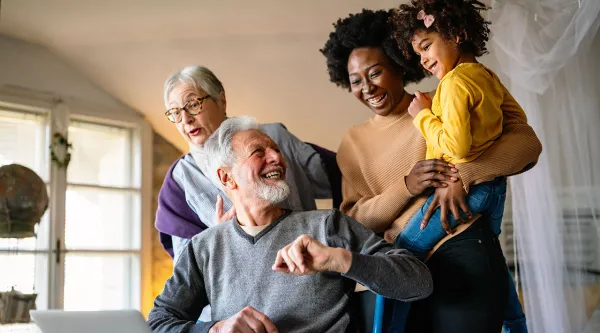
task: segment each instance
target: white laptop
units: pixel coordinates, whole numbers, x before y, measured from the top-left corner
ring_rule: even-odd
[[[93,311],[73,311],[51,310],[32,310],[30,313],[33,320],[43,333],[150,333],[152,332],[139,311],[135,310]]]

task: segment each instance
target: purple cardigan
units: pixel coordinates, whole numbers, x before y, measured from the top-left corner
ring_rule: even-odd
[[[202,222],[194,211],[189,206],[186,201],[185,193],[174,180],[172,174],[174,168],[180,160],[180,158],[171,166],[166,175],[158,196],[158,208],[156,214],[155,226],[159,233],[159,239],[163,247],[173,259],[174,255],[173,250],[172,236],[190,239],[195,235],[207,229],[207,226]],[[332,190],[333,207],[338,208],[342,201],[341,188],[341,173],[336,161],[336,153],[313,144],[308,144],[316,150],[325,166]]]

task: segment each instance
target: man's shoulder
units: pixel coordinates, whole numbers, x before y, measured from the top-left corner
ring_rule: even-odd
[[[288,218],[294,219],[287,224],[295,230],[310,234],[330,234],[341,228],[346,228],[355,225],[361,225],[351,217],[337,209],[333,209],[304,211],[293,212]]]
[[[315,209],[317,210],[298,211],[294,211],[288,216],[290,217],[297,218],[301,218],[308,219],[318,217],[327,217],[334,213],[333,212],[337,210],[338,209]]]
[[[226,235],[233,231],[233,227],[232,225],[233,221],[227,221],[208,228],[205,230],[195,235],[192,239],[193,244],[194,248],[202,247],[207,245],[214,241],[217,237]]]
[[[297,221],[304,221],[308,223],[324,222],[331,218],[335,218],[341,216],[345,214],[338,210],[339,209],[323,209],[303,211],[295,211],[291,213],[288,217],[288,219],[293,219]]]

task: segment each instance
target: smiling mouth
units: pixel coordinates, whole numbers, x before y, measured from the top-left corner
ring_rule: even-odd
[[[367,103],[372,106],[375,107],[379,107],[383,105],[387,96],[387,94],[385,93],[383,94],[366,99]]]
[[[269,179],[275,179],[282,180],[284,175],[282,167],[277,167],[278,170],[273,170],[268,172],[261,175],[262,178]]]
[[[427,70],[433,74],[437,66],[437,62],[435,62],[435,63],[428,67]]]
[[[194,136],[198,134],[201,130],[200,128],[195,128],[197,129],[194,129],[188,132],[190,134],[188,135]]]

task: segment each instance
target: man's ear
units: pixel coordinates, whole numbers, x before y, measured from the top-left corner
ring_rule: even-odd
[[[223,167],[219,167],[217,170],[217,176],[223,187],[230,190],[237,188],[237,185],[235,181],[231,175],[231,169]]]

